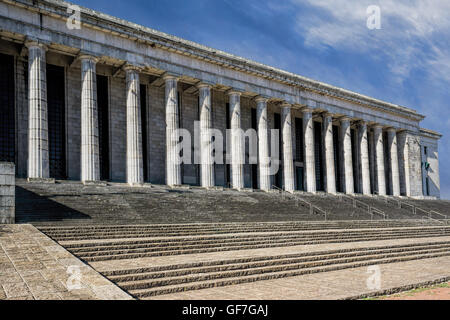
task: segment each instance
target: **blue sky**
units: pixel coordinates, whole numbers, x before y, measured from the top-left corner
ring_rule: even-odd
[[[445,160],[450,158],[450,118],[448,114],[450,102],[450,1],[446,0],[173,0],[169,1],[151,0],[73,0],[74,3],[107,13],[145,26],[308,77],[387,101],[412,108],[427,116],[421,126],[444,133],[444,138],[440,142],[441,197],[450,199],[450,162]],[[381,10],[381,30],[369,30],[366,25],[367,17],[366,9],[370,5],[378,5]]]

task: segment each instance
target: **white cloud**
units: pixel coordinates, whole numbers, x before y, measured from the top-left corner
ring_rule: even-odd
[[[399,82],[408,77],[412,69],[419,67],[429,70],[430,75],[444,77],[450,81],[450,57],[449,52],[450,38],[450,0],[415,0],[411,1],[383,0],[291,0],[293,4],[299,5],[307,3],[312,8],[321,10],[323,14],[317,15],[304,14],[301,10],[297,17],[297,31],[304,37],[306,45],[322,50],[331,47],[341,50],[349,50],[363,53],[381,55],[392,72]],[[366,10],[369,5],[378,5],[381,9],[382,30],[369,30],[366,25],[368,16]]]

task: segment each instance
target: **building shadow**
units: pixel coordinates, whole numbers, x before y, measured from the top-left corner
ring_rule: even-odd
[[[50,222],[53,222],[67,220],[87,220],[92,219],[92,217],[84,213],[66,206],[53,200],[48,197],[40,195],[18,186],[16,186],[15,211],[16,209],[16,223]]]

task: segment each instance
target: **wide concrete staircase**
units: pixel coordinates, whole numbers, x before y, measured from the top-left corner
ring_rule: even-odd
[[[298,276],[307,274],[340,270],[350,268],[441,257],[450,255],[450,242],[441,242],[439,243],[424,243],[412,245],[369,248],[314,252],[303,254],[298,254],[249,258],[177,265],[162,267],[105,272],[104,275],[135,297],[141,299],[167,294],[218,287]]]
[[[150,224],[154,223],[165,224],[181,223],[252,222],[345,220],[360,220],[385,219],[380,215],[370,215],[364,207],[354,206],[348,201],[342,201],[342,197],[329,195],[293,194],[282,192],[239,192],[227,189],[213,190],[206,190],[198,188],[183,188],[173,189],[163,186],[130,187],[124,184],[111,184],[103,186],[86,186],[78,182],[61,181],[54,184],[31,184],[23,180],[18,180],[16,190],[16,222],[23,223],[58,225],[109,224],[113,225],[128,224]],[[377,199],[367,197],[361,200],[383,212],[391,219],[418,219],[410,210],[402,209]],[[443,202],[440,206],[450,205],[448,202]],[[311,211],[311,205],[316,209]]]
[[[42,226],[38,228],[122,288],[137,298],[144,299],[173,293],[297,276],[305,274],[423,259],[450,256],[450,226],[444,226],[432,220],[378,220],[371,221],[291,222],[267,223],[230,223],[169,225],[85,226]]]

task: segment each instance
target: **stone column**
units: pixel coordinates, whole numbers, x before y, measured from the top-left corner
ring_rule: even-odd
[[[81,180],[84,182],[96,182],[100,180],[99,151],[98,109],[97,102],[96,64],[97,62],[97,58],[90,56],[80,56],[81,64],[82,81],[81,102]]]
[[[382,126],[378,125],[374,127],[374,142],[375,146],[376,164],[376,170],[378,186],[378,195],[385,196],[386,194],[386,180],[385,175],[384,154],[383,135]]]
[[[307,192],[314,193],[316,192],[316,185],[315,164],[314,141],[314,135],[312,113],[312,109],[307,108],[302,110],[303,116],[304,145],[304,166],[306,189]]]
[[[125,69],[126,74],[127,96],[126,104],[127,124],[127,182],[131,185],[140,185],[144,183],[143,170],[142,138],[141,120],[140,87],[139,70],[135,67],[131,66],[126,66]]]
[[[351,135],[350,118],[345,117],[340,120],[341,124],[341,142],[343,158],[343,167],[342,165],[343,170],[344,186],[344,192],[347,194],[353,194],[355,189],[354,188],[353,167],[352,152]]]
[[[359,132],[358,136],[359,140],[359,157],[361,165],[361,177],[362,193],[365,195],[370,195],[371,193],[370,177],[369,154],[368,131],[367,126],[367,122],[361,121],[359,125]]]
[[[332,194],[336,194],[336,185],[335,164],[334,153],[333,134],[333,130],[332,115],[329,113],[325,113],[323,116],[323,129],[324,133],[323,135],[324,143],[325,163],[326,171],[325,169],[326,192]]]
[[[392,187],[393,197],[400,197],[400,179],[399,168],[398,153],[397,136],[397,132],[393,127],[388,130],[388,144],[390,155],[389,159],[390,161],[391,171]]]
[[[178,80],[175,76],[169,75],[164,76],[165,84],[165,95],[166,117],[166,184],[170,186],[182,185],[180,154],[177,153],[177,146],[179,142],[177,131],[179,128],[178,92]]]
[[[243,169],[244,159],[244,151],[243,138],[241,132],[241,112],[240,99],[241,93],[236,91],[229,91],[230,105],[231,133],[231,170],[232,188],[237,189],[244,189],[244,173]]]
[[[400,185],[401,195],[402,193],[409,197],[410,197],[411,193],[409,174],[410,170],[409,166],[408,137],[407,131],[402,131],[397,134],[398,151],[399,165],[399,171]]]
[[[270,168],[269,145],[268,115],[267,106],[267,98],[258,97],[256,100],[257,104],[257,116],[258,134],[258,138],[259,146],[258,144],[259,160],[259,187],[261,190],[268,191],[271,189]]]
[[[292,118],[291,105],[287,104],[282,104],[282,130],[283,152],[283,157],[284,179],[284,187],[286,191],[291,192],[295,191],[295,179],[294,170],[293,153],[292,130]]]
[[[211,132],[212,126],[212,115],[211,92],[211,86],[207,84],[198,85],[199,92],[200,114],[200,131],[201,147],[200,151],[201,159],[201,186],[205,188],[215,187],[214,163],[213,154],[213,148]]]
[[[40,43],[31,41],[26,43],[28,50],[28,57],[29,65],[28,69],[29,75],[29,84],[28,88],[29,96],[29,120],[28,139],[29,143],[28,166],[28,178],[31,180],[49,179],[49,149],[48,136],[47,91],[46,68],[46,55],[47,47]]]

